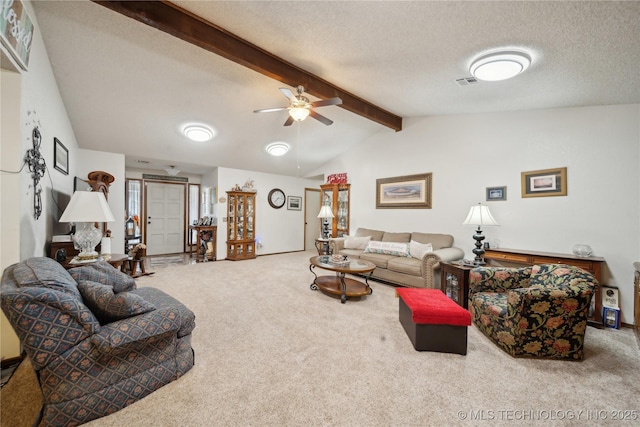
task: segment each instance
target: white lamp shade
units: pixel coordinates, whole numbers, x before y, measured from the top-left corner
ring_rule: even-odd
[[[479,205],[472,206],[466,218],[463,223],[463,225],[484,226],[497,226],[499,225],[495,219],[492,216],[489,210],[488,206],[477,204]]]
[[[334,218],[331,207],[327,205],[323,205],[318,215],[317,214],[317,218]]]
[[[110,209],[103,192],[75,191],[72,197],[61,217],[59,222],[83,222],[87,223],[100,222],[114,222],[115,220],[113,213]]]

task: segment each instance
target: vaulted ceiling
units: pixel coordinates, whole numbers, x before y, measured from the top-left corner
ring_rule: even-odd
[[[640,2],[581,2],[353,1],[175,1],[180,8],[317,77],[350,94],[405,120],[413,117],[597,105],[640,103]],[[124,153],[128,167],[158,169],[173,165],[186,172],[202,173],[219,166],[303,177],[332,158],[377,133],[396,132],[388,126],[341,107],[329,106],[317,111],[335,121],[330,127],[311,119],[285,127],[286,112],[253,114],[254,109],[286,106],[288,102],[277,88],[292,87],[240,64],[92,1],[32,1],[60,91],[81,148]],[[455,80],[469,76],[469,63],[485,51],[500,47],[526,48],[532,55],[532,65],[525,73],[511,80],[460,86]],[[203,144],[189,141],[179,131],[188,122],[202,122],[216,129],[216,138]],[[272,141],[286,141],[293,148],[286,156],[273,158],[263,148]]]

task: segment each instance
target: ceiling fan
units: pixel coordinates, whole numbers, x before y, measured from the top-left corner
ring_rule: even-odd
[[[290,103],[288,107],[271,108],[267,109],[254,110],[254,113],[269,112],[285,110],[289,110],[289,116],[283,126],[289,126],[295,121],[301,121],[310,116],[326,125],[331,125],[333,121],[315,112],[313,109],[319,107],[342,104],[341,98],[337,97],[310,102],[308,98],[302,95],[304,91],[304,87],[300,85],[296,87],[297,96],[289,88],[282,88],[278,89],[289,99]]]

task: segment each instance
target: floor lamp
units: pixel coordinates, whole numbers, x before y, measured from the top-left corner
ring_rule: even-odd
[[[482,233],[481,226],[497,226],[499,225],[492,216],[488,207],[480,204],[472,206],[466,218],[462,224],[466,226],[477,226],[476,232],[473,237],[475,241],[475,249],[473,249],[473,253],[475,254],[474,265],[480,266],[486,264],[482,256],[484,252],[482,241],[486,238]]]

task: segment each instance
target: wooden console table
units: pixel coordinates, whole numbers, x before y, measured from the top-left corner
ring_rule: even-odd
[[[605,259],[601,257],[579,257],[572,254],[563,254],[512,249],[486,249],[484,255],[485,260],[490,261],[490,265],[497,266],[548,264],[565,264],[581,268],[593,274],[598,281],[599,284],[593,297],[595,300],[595,308],[592,319],[597,323],[601,323],[602,319],[601,312],[602,309],[600,288],[603,284],[601,280],[601,267],[605,263]]]
[[[200,262],[200,258],[202,254],[203,260],[207,256],[206,252],[201,254],[201,247],[202,241],[201,236],[201,232],[206,231],[210,232],[211,236],[209,241],[213,242],[213,251],[211,259],[212,261],[216,261],[217,257],[216,243],[217,239],[217,226],[197,226],[191,225],[189,227],[190,231],[195,229],[196,233],[196,262]],[[190,257],[193,257],[193,247],[194,246],[190,245]]]

